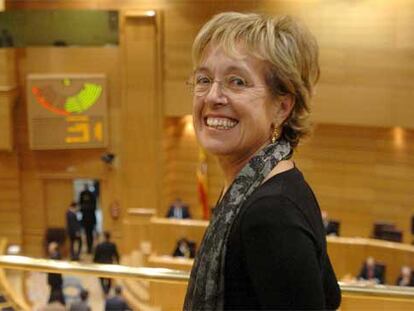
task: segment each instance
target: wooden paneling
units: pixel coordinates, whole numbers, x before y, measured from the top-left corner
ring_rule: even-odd
[[[385,283],[389,285],[395,285],[398,276],[403,265],[414,267],[414,247],[410,245],[364,238],[352,238],[328,237],[328,252],[338,280],[346,280],[352,277],[357,277],[360,271],[363,262],[371,255],[375,260],[386,265],[385,279]]]
[[[414,302],[412,298],[385,297],[374,297],[367,295],[360,295],[344,294],[342,297],[342,301],[340,309],[344,311],[351,310],[367,310],[386,311],[390,310],[397,311],[404,311],[409,310],[414,308]]]
[[[22,240],[21,212],[20,195],[20,183],[19,174],[18,159],[16,155],[12,153],[2,151],[0,154],[0,237],[4,237],[7,238],[8,242],[12,244],[20,244]]]
[[[16,61],[15,57],[16,51],[12,48],[1,48],[0,51],[0,91],[7,91],[12,89],[17,86],[16,65]]]
[[[164,282],[150,281],[149,294],[150,292],[150,305],[157,307],[164,311],[174,311],[183,309],[183,304],[187,287],[187,282]]]
[[[151,221],[151,228],[150,226],[151,233],[152,253],[156,255],[172,255],[178,240],[182,238],[186,238],[195,242],[196,242],[196,247],[199,247],[206,228],[208,224],[208,221],[196,220],[185,220],[161,218],[154,217]]]
[[[327,210],[330,217],[341,221],[341,236],[353,236],[370,237],[374,221],[386,221],[395,223],[398,229],[404,230],[404,242],[411,242],[410,223],[411,217],[414,213],[414,208],[412,204],[414,197],[411,190],[414,180],[414,160],[412,156],[414,145],[414,131],[395,128],[379,128],[327,125],[318,125],[311,139],[298,148],[295,158],[297,165],[302,171],[317,195],[321,208]]]
[[[66,219],[65,215],[69,205],[73,199],[73,180],[46,179],[43,184],[44,194],[45,209],[47,214],[47,228],[54,227],[66,228]]]
[[[160,186],[159,179],[161,116],[161,110],[158,91],[160,75],[158,71],[159,66],[158,51],[159,40],[158,36],[157,15],[152,17],[132,11],[126,11],[122,17],[121,30],[121,43],[123,47],[122,68],[123,78],[122,109],[122,133],[123,137],[122,144],[122,197],[123,205],[127,208],[157,208],[159,200],[157,193]]]
[[[328,211],[329,217],[341,221],[341,235],[367,237],[371,236],[374,221],[387,221],[395,223],[398,229],[403,230],[405,242],[411,242],[410,223],[411,217],[414,213],[412,188],[414,184],[414,159],[412,155],[414,151],[414,131],[397,128],[378,128],[319,124],[315,129],[312,137],[300,145],[295,154],[294,160],[315,192],[322,209]],[[201,218],[201,210],[198,206],[196,185],[197,147],[194,136],[185,132],[185,119],[171,118],[166,121],[164,143],[166,162],[166,172],[164,180],[165,197],[168,203],[178,196],[189,203],[195,218]],[[209,204],[214,206],[222,187],[222,173],[213,156],[208,157]],[[166,214],[164,209],[162,215]]]
[[[150,240],[151,236],[150,219],[155,215],[155,209],[143,209],[137,208],[135,209],[128,209],[128,215],[124,218],[123,225],[123,238],[122,249],[123,253],[129,254],[134,251],[138,250],[147,255],[150,251]]]
[[[315,1],[282,1],[238,2],[236,10],[241,11],[257,11],[272,14],[289,14],[302,19],[315,35],[320,45],[321,78],[315,99],[313,117],[316,122],[361,125],[413,127],[414,108],[409,104],[414,92],[414,68],[412,60],[414,45],[414,3],[409,1],[372,1],[357,2],[331,1],[327,2]],[[165,51],[165,79],[164,83],[165,99],[165,113],[169,116],[180,116],[191,113],[191,100],[185,88],[184,83],[191,73],[191,61],[190,50],[193,38],[204,22],[214,14],[222,11],[235,10],[234,3],[219,1],[206,1],[198,4],[199,10],[191,10],[193,3],[178,3],[165,11]]]
[[[0,92],[0,150],[12,151],[13,147],[13,109],[16,97],[16,91]]]

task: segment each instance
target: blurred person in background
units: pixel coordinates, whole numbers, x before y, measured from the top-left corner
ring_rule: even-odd
[[[180,198],[177,198],[170,206],[166,216],[168,218],[187,219],[191,218],[191,214],[190,214],[188,205],[183,202]]]
[[[115,286],[114,291],[114,296],[107,298],[105,304],[105,311],[128,311],[133,309],[128,305],[128,304],[122,295],[122,287],[118,286]]]
[[[379,284],[384,284],[384,278],[385,280],[384,272],[385,274],[384,268],[385,267],[379,264],[378,264],[372,256],[369,256],[366,260],[362,265],[358,278],[360,280],[372,281]]]
[[[96,223],[97,222],[96,217],[96,198],[94,193],[89,190],[88,184],[84,184],[84,189],[79,196],[79,200],[80,210],[82,214],[82,226],[85,232],[87,245],[87,250],[88,254],[92,254],[94,241],[94,235]]]
[[[81,224],[77,217],[77,204],[74,202],[72,202],[69,207],[66,213],[66,226],[70,241],[70,252],[71,260],[79,260],[80,255],[82,247],[81,230]],[[75,246],[76,243],[76,248]]]
[[[111,236],[109,232],[105,231],[104,234],[104,241],[98,244],[95,249],[94,260],[92,260],[96,263],[109,264],[115,263],[119,264],[119,255],[116,244],[111,241]],[[108,295],[111,288],[112,279],[108,278],[100,278],[102,289],[105,295]]]
[[[396,281],[396,285],[399,286],[410,286],[410,287],[414,286],[414,275],[411,268],[408,266],[402,266],[401,268],[401,272],[399,276]]]
[[[48,273],[47,276],[48,285],[50,286],[50,292],[49,303],[53,302],[59,299],[62,305],[65,305],[65,301],[63,291],[63,279],[61,273]],[[49,259],[57,260],[61,260],[61,256],[58,243],[54,242],[50,242],[48,246],[48,253]]]
[[[80,297],[79,301],[72,303],[69,310],[72,311],[91,311],[91,309],[88,303],[89,292],[87,290],[83,289],[80,292]]]

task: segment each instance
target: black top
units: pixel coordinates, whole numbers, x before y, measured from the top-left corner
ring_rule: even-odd
[[[70,210],[69,209],[66,213],[66,223],[67,231],[70,237],[74,237],[75,236],[80,235],[81,227],[81,225],[77,217],[76,213]]]
[[[96,225],[96,217],[95,213],[96,209],[96,200],[95,196],[92,192],[88,190],[85,190],[80,193],[79,199],[79,203],[81,207],[82,219],[82,225],[85,227],[92,227]]]
[[[99,263],[113,263],[114,261],[119,264],[119,254],[116,246],[113,242],[107,241],[100,243],[96,246],[94,257],[94,262]]]
[[[326,243],[325,232],[318,204],[312,191],[296,167],[271,178],[256,190],[245,203],[239,215],[235,220],[228,239],[225,264],[224,309],[251,310],[278,310],[282,309],[293,310],[313,309],[318,310],[339,308],[341,296],[339,287],[326,251]]]

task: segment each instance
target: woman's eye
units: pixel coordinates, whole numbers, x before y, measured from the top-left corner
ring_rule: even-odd
[[[228,80],[229,85],[233,87],[243,87],[247,86],[247,82],[242,78],[238,77],[230,77]]]
[[[209,84],[211,83],[211,79],[207,77],[203,76],[199,77],[197,77],[196,80],[196,84],[199,85],[204,85]]]

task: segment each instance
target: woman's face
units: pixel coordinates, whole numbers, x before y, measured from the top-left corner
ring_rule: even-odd
[[[225,53],[221,47],[211,46],[206,49],[194,76],[193,116],[195,132],[200,143],[207,151],[220,157],[226,157],[238,162],[248,160],[256,151],[269,142],[273,128],[272,123],[278,110],[276,102],[272,99],[269,91],[266,86],[264,76],[265,62],[247,54],[240,50],[240,57],[234,58]]]

